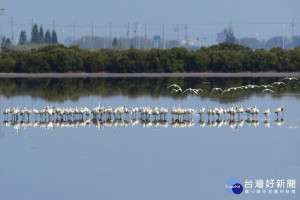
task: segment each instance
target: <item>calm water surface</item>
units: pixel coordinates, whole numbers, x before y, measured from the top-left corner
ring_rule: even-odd
[[[224,89],[249,83],[258,84],[268,84],[281,79],[201,79],[122,79],[80,80],[73,79],[61,80],[1,80],[1,118],[0,147],[0,199],[12,200],[27,199],[145,199],[276,199],[299,199],[300,163],[300,105],[299,81],[274,89],[274,94],[262,94],[258,91],[237,92],[225,95],[217,94],[210,94],[211,89],[218,86]],[[129,122],[127,129],[121,122],[113,128],[108,124],[97,127],[92,122],[89,126],[53,127],[33,126],[35,119],[32,115],[30,119],[32,124],[22,125],[19,118],[16,128],[3,122],[12,119],[2,115],[4,109],[16,106],[41,109],[46,106],[67,107],[86,106],[91,109],[97,106],[99,102],[106,107],[110,106],[114,107],[126,105],[127,107],[154,106],[170,108],[174,106],[190,107],[198,110],[203,106],[207,108],[221,107],[226,108],[232,104],[241,105],[245,108],[256,105],[260,110],[256,124],[246,122],[246,114],[233,126],[225,123],[221,125],[211,118],[214,123],[208,123],[208,116],[204,116],[204,125],[199,123],[199,116],[194,115],[191,122],[176,126],[171,123],[171,115],[168,115],[167,127],[150,123],[142,125],[140,121],[134,126]],[[278,179],[296,179],[296,194],[244,194],[236,195],[227,193],[224,188],[225,181],[231,177],[238,177],[244,186],[245,180],[252,180],[255,188],[255,180]],[[205,89],[204,94],[197,95],[187,94],[171,94],[167,87],[172,82],[180,83],[183,88],[198,86]],[[286,107],[277,120],[276,114],[271,114],[266,123],[262,111],[268,108],[273,110],[282,105]],[[38,81],[41,86],[34,86]]]

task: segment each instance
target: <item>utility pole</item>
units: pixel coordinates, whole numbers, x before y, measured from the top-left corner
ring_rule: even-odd
[[[165,51],[165,32],[164,23],[163,26],[163,48]]]
[[[137,35],[137,24],[136,22],[134,26],[135,40],[135,47],[137,50],[137,38],[138,40]]]
[[[14,45],[14,37],[13,24],[13,17],[11,17],[11,41]]]
[[[285,24],[283,24],[283,36],[282,34],[283,42],[283,46],[282,44],[283,48],[282,46],[283,50],[285,48],[284,39],[284,32]]]
[[[86,33],[84,33],[83,42],[83,46],[86,50],[85,39],[86,41]]]
[[[201,48],[203,45],[203,35],[201,31],[200,38]]]
[[[292,46],[293,50],[295,45],[294,44],[294,31],[295,23],[293,18],[291,25],[292,25]]]
[[[64,28],[61,29],[62,33],[62,43],[64,46]]]
[[[144,50],[146,50],[147,46],[147,32],[146,23],[144,28],[145,28],[144,32],[145,30],[144,41]]]
[[[188,30],[187,31],[188,27],[186,23],[185,28],[185,35],[186,45],[185,45],[187,49],[188,47],[188,34],[187,36]]]
[[[110,29],[110,47],[112,47],[112,23],[110,21],[110,27],[109,25]]]
[[[177,24],[177,30],[176,28],[177,33],[177,37],[178,47],[180,46],[180,39],[179,35],[180,37],[179,32],[179,24]]]
[[[76,43],[76,22],[74,22],[74,31],[73,44],[74,46]]]
[[[141,48],[141,34],[140,36],[141,29],[141,25],[139,24],[138,28],[139,26],[139,51]]]
[[[94,29],[93,24],[93,19],[92,21],[92,50],[93,52],[94,48],[93,44],[94,46],[93,42],[94,43],[93,30]]]
[[[2,26],[1,22],[1,18],[4,13],[5,9],[5,8],[2,7],[0,10],[0,53],[2,48],[2,43],[1,30],[1,24]]]
[[[129,33],[130,29],[129,30],[130,26],[129,22],[128,21],[127,28],[127,38],[128,48],[130,48],[130,44],[129,35],[130,31]]]
[[[256,46],[255,44],[256,48],[254,49],[258,49],[258,37],[259,35],[260,34],[256,33]]]

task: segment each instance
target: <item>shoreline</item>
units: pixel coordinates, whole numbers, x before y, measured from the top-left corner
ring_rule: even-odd
[[[189,78],[198,77],[200,78],[219,77],[229,78],[250,77],[254,78],[259,77],[296,77],[300,78],[300,72],[289,72],[285,73],[279,72],[260,72],[254,73],[250,72],[228,73],[216,73],[212,72],[196,73],[104,73],[99,73],[0,73],[0,78],[157,78],[161,77],[172,78]]]

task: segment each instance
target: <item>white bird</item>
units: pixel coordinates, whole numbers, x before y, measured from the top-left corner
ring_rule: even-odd
[[[227,89],[229,93],[231,90],[237,91],[235,90],[239,89],[243,89],[243,87],[232,87]]]
[[[212,116],[212,112],[213,113],[211,108],[209,107],[208,106],[207,112],[208,118],[211,114]]]
[[[282,107],[276,108],[276,110],[274,112],[277,116],[278,119],[278,114],[284,110],[284,105],[280,106]]]
[[[212,94],[214,90],[215,92],[215,90],[218,91],[222,91],[222,92],[224,91],[220,88],[213,88],[211,92]]]
[[[203,90],[201,88],[197,89],[190,88],[186,89],[183,93],[184,93],[188,91],[195,92],[193,93],[198,94],[199,91],[203,92]]]
[[[189,88],[183,91],[183,93],[184,93],[188,91],[195,92],[193,93],[198,94],[197,90],[196,92],[195,89]]]
[[[168,114],[169,109],[162,107],[161,106],[159,113],[160,117],[164,116],[163,117],[164,121],[166,118],[166,114]]]
[[[256,105],[250,112],[252,116],[254,115],[258,115],[259,111],[260,110],[256,108]]]
[[[237,111],[239,118],[242,113],[243,115],[244,110],[241,104],[240,107]]]
[[[251,88],[252,89],[261,87],[257,85],[248,85],[244,87],[246,88],[245,89]]]
[[[222,115],[224,111],[224,108],[223,110],[220,106],[219,108],[215,108],[214,111],[216,115],[218,120],[219,120],[220,115]]]
[[[3,115],[7,115],[12,111],[10,110],[12,109],[8,108],[4,110],[6,111],[3,112]]]
[[[205,111],[205,107],[203,107],[199,110],[198,115],[199,113],[200,117],[201,119],[202,117],[203,116]]]
[[[176,93],[180,91],[181,93],[182,91],[182,89],[180,88],[178,89],[172,89],[171,93],[176,92]]]
[[[154,107],[151,114],[154,116],[154,117],[156,121],[156,118],[159,114],[159,110],[157,106],[154,106]]]
[[[300,80],[298,78],[294,77],[285,77],[285,78],[281,80]]]
[[[277,84],[275,85],[282,85],[280,84],[286,85],[286,83],[282,82],[275,82],[271,84],[273,85]]]
[[[265,116],[267,120],[267,116],[272,113],[270,109],[268,109],[264,111],[263,113]]]
[[[260,87],[267,88],[273,88],[273,86],[271,85],[261,85],[258,87],[262,88]]]
[[[274,91],[270,89],[264,89],[261,93],[261,94],[265,92],[269,92],[274,93]]]
[[[222,94],[226,92],[230,92],[230,90],[228,89],[225,90],[224,91],[223,89]]]
[[[200,88],[196,89],[193,89],[193,91],[198,93],[199,91],[203,92],[204,91]]]
[[[179,85],[175,84],[172,84],[170,85],[166,88],[175,87],[176,87],[181,90],[181,87]]]

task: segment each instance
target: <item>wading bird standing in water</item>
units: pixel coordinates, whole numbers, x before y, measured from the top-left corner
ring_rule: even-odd
[[[277,115],[277,119],[278,119],[278,115],[281,111],[283,113],[284,107],[284,105],[280,106],[282,107],[276,108],[277,109],[273,112]],[[282,114],[282,115],[283,115],[283,114]]]
[[[267,116],[272,113],[270,109],[268,109],[263,112],[263,113],[265,116],[265,117],[267,121]]]

